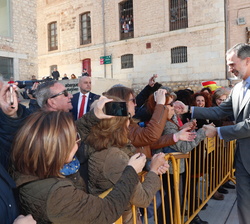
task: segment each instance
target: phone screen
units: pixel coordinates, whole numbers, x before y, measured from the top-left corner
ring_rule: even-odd
[[[118,116],[128,116],[128,114],[126,102],[107,102],[105,105],[105,112],[107,115]]]

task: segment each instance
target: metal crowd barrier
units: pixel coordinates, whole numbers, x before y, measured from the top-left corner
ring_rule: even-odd
[[[235,178],[234,174],[235,170],[233,166],[235,146],[235,141],[227,142],[216,137],[212,138],[207,138],[203,141],[193,150],[187,154],[177,153],[172,153],[166,154],[165,159],[169,161],[173,169],[172,174],[168,173],[164,175],[160,176],[161,182],[161,189],[154,198],[151,206],[151,214],[153,210],[153,217],[148,217],[149,212],[149,208],[145,208],[141,209],[143,223],[147,224],[151,223],[160,224],[189,224],[218,189],[222,185],[227,181],[230,180],[235,183]],[[132,206],[133,216],[133,224],[136,224],[137,210],[136,206]],[[185,168],[185,172],[180,175],[180,161],[184,159]],[[115,224],[119,224],[123,222],[121,217]],[[145,173],[142,173],[141,178],[142,182],[144,179]]]

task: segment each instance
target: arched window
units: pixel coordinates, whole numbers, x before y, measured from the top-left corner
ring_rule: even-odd
[[[179,46],[181,47],[176,47],[171,49],[171,61],[172,65],[174,63],[182,63],[187,62],[187,47],[183,46]]]
[[[52,22],[48,24],[48,47],[49,51],[56,50],[58,49],[58,43],[57,28],[57,22]]]
[[[122,55],[121,58],[121,69],[132,68],[133,68],[133,54],[125,54],[127,55]]]
[[[82,45],[91,43],[91,19],[90,12],[86,12],[86,13],[80,15],[80,44]]]

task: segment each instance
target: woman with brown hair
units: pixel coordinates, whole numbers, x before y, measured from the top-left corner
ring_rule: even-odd
[[[192,106],[205,107],[210,107],[212,106],[211,97],[207,94],[209,93],[203,92],[198,92],[200,93],[196,93],[191,96],[192,100]],[[197,125],[198,129],[203,127],[203,125],[206,125],[210,123],[209,120],[201,119],[196,119],[197,123]]]
[[[145,127],[140,127],[135,120],[131,119],[135,115],[135,111],[136,101],[134,91],[130,88],[122,86],[116,86],[118,87],[113,87],[105,93],[109,95],[118,97],[123,100],[127,102],[128,111],[131,117],[130,122],[128,134],[128,138],[131,142],[137,149],[137,152],[141,152],[145,154],[147,158],[151,158],[152,156],[150,147],[161,148],[166,146],[175,144],[179,140],[185,140],[189,141],[194,139],[194,133],[188,132],[188,128],[184,129],[179,132],[174,134],[161,136],[163,129],[167,119],[168,114],[168,110],[164,104],[165,104],[166,99],[165,95],[167,90],[161,89],[155,92],[155,96],[156,104],[155,109],[150,120]]]
[[[19,188],[19,196],[23,211],[32,214],[35,220],[39,223],[84,223],[88,224],[93,223],[112,223],[122,214],[128,202],[135,187],[139,183],[137,172],[141,171],[145,163],[145,156],[137,154],[129,160],[120,178],[114,186],[112,191],[103,199],[86,193],[85,185],[78,172],[79,166],[79,161],[73,156],[78,148],[78,144],[81,140],[80,135],[76,132],[76,128],[71,114],[60,111],[56,112],[50,112],[40,111],[31,115],[27,118],[26,122],[17,133],[13,145],[12,159],[14,167],[14,174],[16,183]],[[91,122],[90,117],[82,116],[82,121],[85,125],[87,131]],[[110,100],[102,99],[102,103]]]
[[[213,94],[212,99],[213,106],[218,106],[226,100],[229,94],[229,90],[225,88],[219,88],[215,90]],[[223,126],[232,125],[234,124],[233,119],[234,121],[233,117],[226,117],[226,118],[219,120],[213,120],[213,122],[217,128],[218,127]]]
[[[128,162],[130,157],[135,154],[135,148],[128,139],[128,127],[130,123],[130,119],[129,116],[117,116],[110,119],[104,119],[100,121],[100,123],[92,127],[89,135],[86,140],[86,145],[90,146],[92,150],[88,163],[89,165],[89,180],[88,189],[91,194],[98,195],[113,187],[116,182],[118,181]],[[123,223],[132,223],[132,215],[131,204],[132,204],[138,207],[146,207],[149,205],[160,186],[160,180],[158,175],[166,172],[168,168],[168,164],[164,157],[164,153],[153,156],[151,163],[150,170],[145,177],[144,182],[137,185],[134,191],[126,210],[123,214]],[[123,102],[118,97],[107,96],[108,98],[112,98],[115,102]]]

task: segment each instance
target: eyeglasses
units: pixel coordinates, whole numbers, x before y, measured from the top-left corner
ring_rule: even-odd
[[[66,97],[68,97],[68,95],[69,95],[67,90],[64,90],[60,92],[59,93],[52,96],[49,98],[54,98],[58,96],[63,95]]]
[[[217,99],[218,101],[223,102],[226,100],[224,99],[219,99],[221,98]]]
[[[174,101],[173,101],[170,103],[165,105],[170,105],[172,108],[174,105]]]
[[[77,132],[76,138],[76,142],[78,145],[79,147],[81,143],[81,137],[79,133]]]
[[[133,99],[129,99],[129,101],[132,101],[135,105],[136,103],[136,99],[134,97]]]

